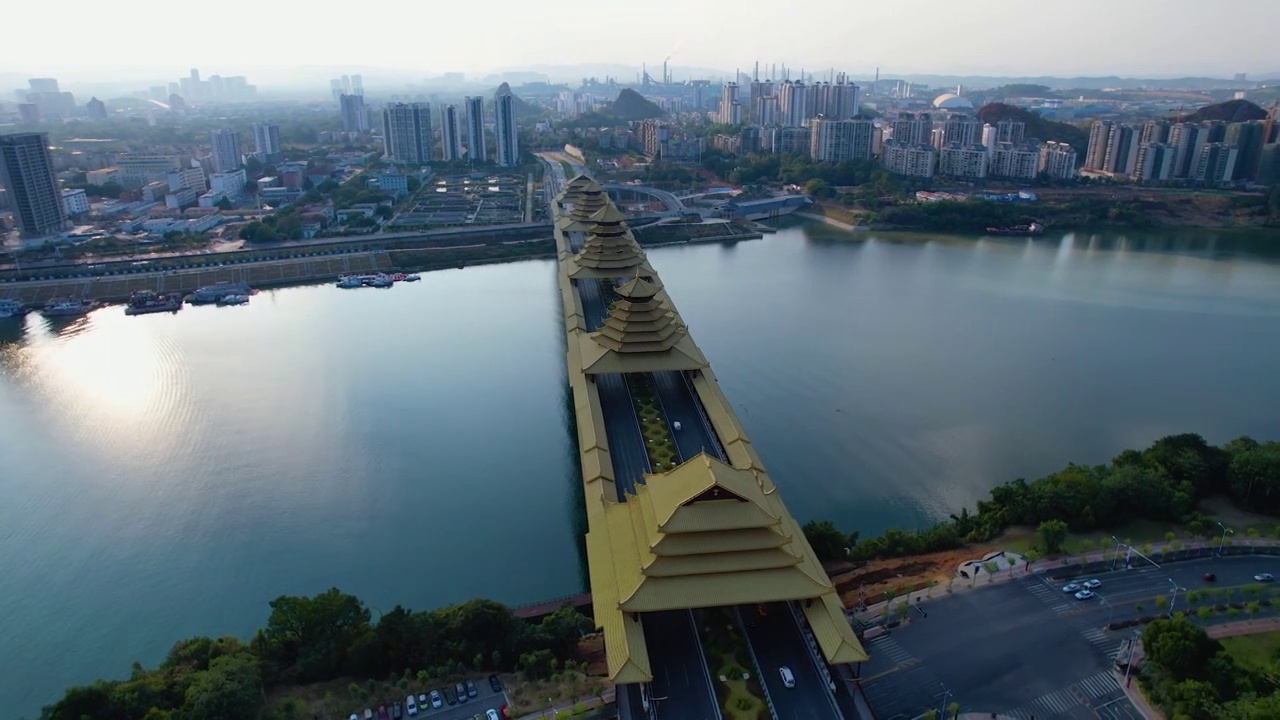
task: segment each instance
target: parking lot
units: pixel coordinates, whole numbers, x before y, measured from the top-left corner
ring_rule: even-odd
[[[389,225],[393,227],[404,227],[482,225],[517,223],[524,220],[527,178],[522,175],[503,173],[491,174],[474,173],[460,175],[438,176],[430,180],[418,195],[410,208],[396,215]]]
[[[412,689],[416,698],[420,695],[429,695],[433,689],[441,691],[443,707],[437,709],[433,708],[429,698],[426,703],[418,703],[418,711],[414,718],[428,718],[432,720],[466,720],[485,719],[487,710],[492,709],[499,711],[508,703],[504,691],[494,692],[487,677],[471,678],[478,693],[476,698],[468,698],[453,705],[444,703],[444,687]],[[405,697],[385,699],[385,706],[390,718],[395,701],[405,704]],[[370,707],[376,720],[380,703]],[[359,718],[363,718],[364,707],[357,710],[353,709]],[[409,718],[409,713],[405,712],[402,717]]]
[[[1240,556],[1141,566],[1093,575],[1100,582],[1093,597],[1079,600],[1064,589],[1071,580],[1035,574],[971,592],[960,592],[919,606],[924,613],[912,611],[910,622],[865,643],[871,658],[860,670],[865,695],[879,719],[915,718],[929,708],[941,709],[954,700],[964,712],[998,713],[1016,718],[1103,718],[1107,720],[1136,720],[1142,716],[1125,698],[1112,667],[1134,630],[1106,630],[1108,623],[1135,618],[1141,605],[1149,615],[1158,596],[1171,597],[1176,586],[1183,595],[1174,600],[1179,609],[1186,609],[1185,591],[1213,585],[1222,588],[1252,584],[1256,573],[1275,572],[1280,561],[1270,556]]]

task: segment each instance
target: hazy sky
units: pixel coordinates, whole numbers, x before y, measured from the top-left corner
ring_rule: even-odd
[[[1112,75],[1280,73],[1280,0],[959,0],[814,0],[766,3],[755,0],[469,0],[374,0],[370,2],[312,3],[299,0],[219,0],[213,3],[103,4],[100,0],[6,1],[5,25],[29,30],[53,23],[51,31],[5,33],[0,43],[0,70],[82,76],[129,68],[128,73],[173,78],[191,67],[226,75],[293,66],[343,66],[382,67],[426,76],[449,70],[475,73],[534,64],[618,63],[659,65],[671,53],[673,65],[746,70],[754,60],[815,69],[834,66],[862,76],[881,66],[882,73]]]

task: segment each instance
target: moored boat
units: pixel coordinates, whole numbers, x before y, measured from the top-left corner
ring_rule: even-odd
[[[51,300],[42,308],[41,313],[47,317],[73,317],[86,314],[98,306],[95,301],[88,299],[68,299],[64,300]]]
[[[148,290],[137,290],[132,293],[125,309],[126,315],[135,315],[162,312],[177,312],[182,306],[182,296],[177,293],[159,293]]]
[[[27,312],[25,305],[19,301],[10,299],[0,299],[0,319],[13,318],[20,317]]]
[[[201,304],[216,303],[222,300],[226,295],[247,295],[251,293],[250,287],[246,284],[234,283],[223,281],[213,285],[197,288],[186,300],[192,304]]]
[[[228,294],[220,298],[216,303],[221,306],[230,305],[239,305],[248,304],[250,297],[246,294]]]
[[[1033,222],[1029,224],[998,227],[989,227],[985,229],[988,235],[1008,236],[1030,236],[1041,235],[1045,230],[1045,226],[1037,222]]]

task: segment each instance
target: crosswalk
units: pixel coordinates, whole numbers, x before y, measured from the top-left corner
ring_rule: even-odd
[[[881,635],[868,642],[868,654],[877,659],[877,666],[896,666],[912,660],[913,656],[894,639],[888,635]]]
[[[1073,709],[1081,705],[1080,699],[1072,692],[1071,688],[1062,688],[1035,699],[1017,709],[1003,714],[1018,720],[1032,720],[1032,718],[1053,718],[1068,714]]]
[[[1099,699],[1119,689],[1120,687],[1115,675],[1111,670],[1104,670],[1075,684],[1090,701]]]
[[[1114,660],[1124,642],[1124,635],[1117,633],[1109,632],[1096,628],[1089,628],[1081,633],[1090,644],[1097,648],[1110,660]]]
[[[1034,596],[1057,613],[1061,614],[1071,610],[1074,606],[1063,593],[1049,586],[1039,578],[1032,577],[1022,581],[1023,587]]]

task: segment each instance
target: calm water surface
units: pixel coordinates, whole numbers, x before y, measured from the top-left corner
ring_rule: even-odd
[[[197,634],[248,634],[264,622],[270,598],[340,586],[383,611],[398,603],[417,609],[484,595],[516,605],[579,592],[581,515],[566,408],[562,342],[552,263],[537,261],[427,274],[423,282],[383,291],[310,287],[262,293],[244,308],[187,308],[179,314],[127,318],[117,306],[69,323],[0,321],[0,710],[4,717],[35,714],[68,684],[125,675],[132,660],[154,664],[175,640]],[[1280,385],[1272,369],[1280,351],[1279,238],[1087,236],[977,241],[943,236],[853,236],[819,226],[799,226],[755,242],[657,249],[649,253],[798,518],[829,518],[869,535],[890,526],[917,527],[973,501],[997,482],[1042,474],[1071,461],[1094,463],[1167,433],[1197,430],[1216,443],[1241,434],[1280,439]]]

